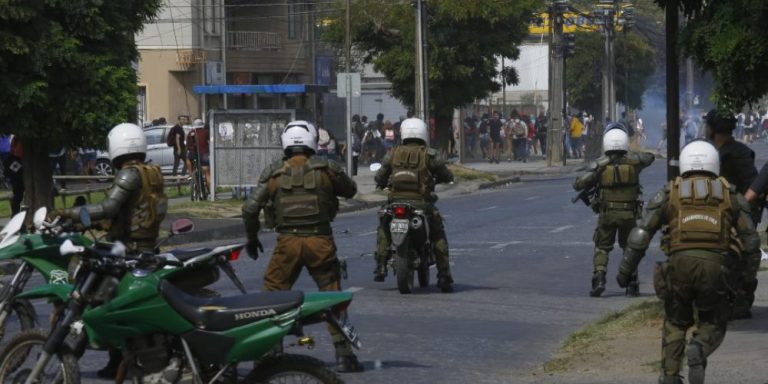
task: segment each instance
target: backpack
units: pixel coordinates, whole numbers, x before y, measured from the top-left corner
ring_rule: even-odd
[[[168,147],[174,147],[175,145],[175,127],[173,128],[171,128],[168,134],[166,139],[166,143]]]
[[[512,121],[511,124],[511,131],[513,135],[517,138],[519,138],[523,137],[527,135],[527,130],[525,124],[521,121],[516,122]]]

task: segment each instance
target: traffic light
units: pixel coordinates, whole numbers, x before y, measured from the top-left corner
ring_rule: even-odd
[[[565,57],[573,57],[575,54],[575,34],[573,33],[566,33],[562,36],[564,36],[564,53]]]

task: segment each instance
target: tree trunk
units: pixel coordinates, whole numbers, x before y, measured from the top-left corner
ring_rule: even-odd
[[[41,207],[47,207],[49,211],[53,209],[53,184],[51,167],[48,155],[48,146],[30,139],[22,139],[25,193],[24,201],[28,207],[29,212],[33,212]],[[31,215],[27,217],[31,220]]]

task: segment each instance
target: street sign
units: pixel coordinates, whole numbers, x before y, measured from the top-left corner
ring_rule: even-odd
[[[346,98],[349,92],[347,89],[348,82],[348,78],[347,74],[351,76],[351,83],[352,97],[361,97],[361,80],[360,73],[337,73],[337,96],[341,98]]]

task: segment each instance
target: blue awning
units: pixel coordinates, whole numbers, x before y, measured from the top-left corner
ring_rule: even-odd
[[[328,86],[324,85],[306,84],[275,84],[273,85],[199,85],[193,86],[193,93],[198,94],[253,94],[257,93],[274,94],[284,94],[301,93],[320,92],[328,90]]]

